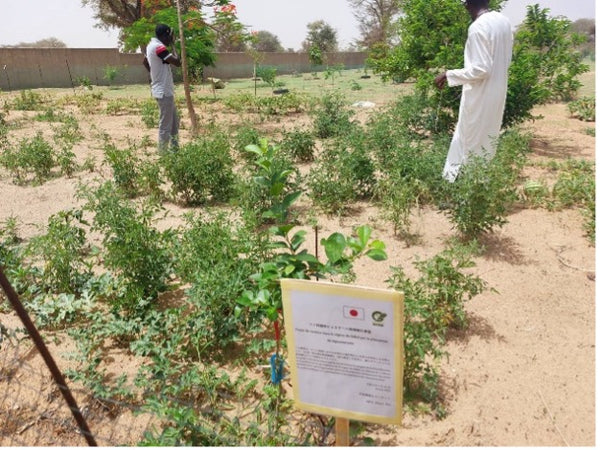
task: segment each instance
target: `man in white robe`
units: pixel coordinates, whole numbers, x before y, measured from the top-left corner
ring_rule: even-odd
[[[454,183],[462,165],[468,162],[469,156],[478,155],[490,159],[494,156],[497,139],[500,133],[506,98],[508,79],[508,71],[512,54],[513,36],[511,24],[507,18],[498,12],[488,10],[490,0],[468,0],[463,1],[473,20],[469,28],[464,54],[464,68],[447,71],[438,75],[434,81],[441,90],[447,82],[450,87],[462,85],[462,95],[459,110],[459,117],[447,157],[442,177]]]

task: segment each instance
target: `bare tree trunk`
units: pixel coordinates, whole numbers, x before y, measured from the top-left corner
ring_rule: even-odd
[[[188,112],[191,120],[191,130],[192,136],[197,136],[198,132],[198,127],[197,118],[192,101],[188,73],[188,68],[185,43],[184,31],[180,5],[180,1],[176,0],[179,30],[179,35],[181,46],[181,57],[184,88]]]

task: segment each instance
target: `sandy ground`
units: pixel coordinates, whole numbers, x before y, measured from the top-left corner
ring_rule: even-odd
[[[448,415],[441,421],[427,415],[406,412],[403,427],[372,426],[367,434],[380,446],[595,446],[595,249],[584,236],[582,215],[576,210],[552,212],[539,209],[524,209],[511,212],[508,224],[484,238],[485,252],[476,258],[474,272],[498,292],[488,290],[466,304],[471,324],[466,331],[452,334],[447,345],[448,357],[441,362],[442,394]],[[393,235],[392,227],[381,219],[373,207],[363,206],[351,217],[339,219],[320,217],[321,237],[335,231],[349,232],[356,225],[367,223],[373,226],[376,237],[386,242],[389,260],[382,264],[365,260],[357,263],[358,284],[385,288],[390,266],[402,266],[410,275],[415,258],[425,259],[437,254],[456,233],[447,218],[439,211],[426,208],[413,214],[412,229],[418,236],[417,242],[410,245]],[[56,406],[56,393],[47,374],[38,373],[40,362],[34,352],[21,361],[27,346],[22,344],[19,355],[4,354],[0,359],[5,368],[19,360],[20,368],[10,384],[3,383],[3,389],[16,390],[18,395],[0,394],[0,409],[12,420],[24,416],[15,424],[13,437],[0,439],[0,445],[85,445],[83,441],[72,434],[53,429],[51,438],[43,415]],[[4,172],[0,178],[0,223],[12,216],[19,218],[21,237],[37,234],[50,215],[76,205],[74,195],[78,179],[55,179],[37,187],[14,185]],[[583,132],[594,125],[570,119],[566,105],[551,105],[538,110],[546,117],[527,126],[534,132],[532,160],[576,158],[595,159],[595,138]],[[91,135],[92,126],[110,131],[117,139],[155,135],[126,116],[94,116],[83,119],[84,134]],[[119,425],[133,426],[132,417],[119,416],[97,424],[109,438],[102,442],[118,442]],[[101,161],[101,150],[84,142],[75,149],[81,161],[88,154],[96,154]],[[37,410],[27,415],[18,396],[30,398]],[[182,208],[170,206],[174,219],[183,212]],[[53,343],[57,356],[65,353],[65,348]],[[83,173],[77,177],[88,181],[96,175]],[[3,315],[3,324],[16,324],[15,320]],[[66,360],[59,358],[59,365],[69,365]],[[32,132],[33,127],[25,127],[22,133]]]

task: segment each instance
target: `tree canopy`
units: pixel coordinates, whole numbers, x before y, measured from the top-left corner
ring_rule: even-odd
[[[97,20],[96,27],[103,29],[117,28],[123,30],[131,26],[137,21],[141,19],[150,19],[156,14],[162,10],[175,7],[175,0],[81,0],[82,6],[89,6],[94,12],[94,18]],[[230,4],[230,0],[180,0],[180,4],[183,12],[196,11],[200,12],[205,7],[219,8]],[[119,41],[123,42],[125,36],[122,31]]]
[[[50,37],[46,38],[33,42],[29,43],[25,42],[21,42],[15,45],[9,45],[3,47],[33,48],[65,48],[68,46],[64,42],[59,39],[55,37]]]
[[[252,34],[252,37],[250,45],[253,50],[260,52],[283,52],[284,49],[280,42],[279,38],[274,34],[268,31],[264,30],[260,30]]]
[[[361,36],[357,41],[358,46],[364,48],[371,48],[376,45],[380,45],[391,46],[395,41],[395,37],[393,31],[393,24],[398,15],[401,11],[400,0],[347,0],[353,10],[353,14],[358,23]]]
[[[304,51],[310,52],[311,48],[317,49],[322,53],[338,51],[337,31],[323,20],[319,20],[308,24],[307,25],[307,35],[305,40],[302,45]]]

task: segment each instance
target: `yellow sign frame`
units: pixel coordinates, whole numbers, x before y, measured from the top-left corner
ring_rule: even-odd
[[[360,421],[387,424],[401,424],[402,420],[403,380],[404,353],[403,342],[404,314],[404,296],[402,292],[365,287],[307,280],[282,279],[281,283],[285,329],[287,339],[288,357],[295,405],[300,409],[314,413]],[[296,337],[292,304],[292,296],[294,292],[298,292],[316,296],[348,298],[360,301],[374,301],[392,305],[393,363],[392,377],[395,390],[394,416],[386,415],[367,414],[359,411],[345,410],[307,402],[301,398],[296,349]]]

